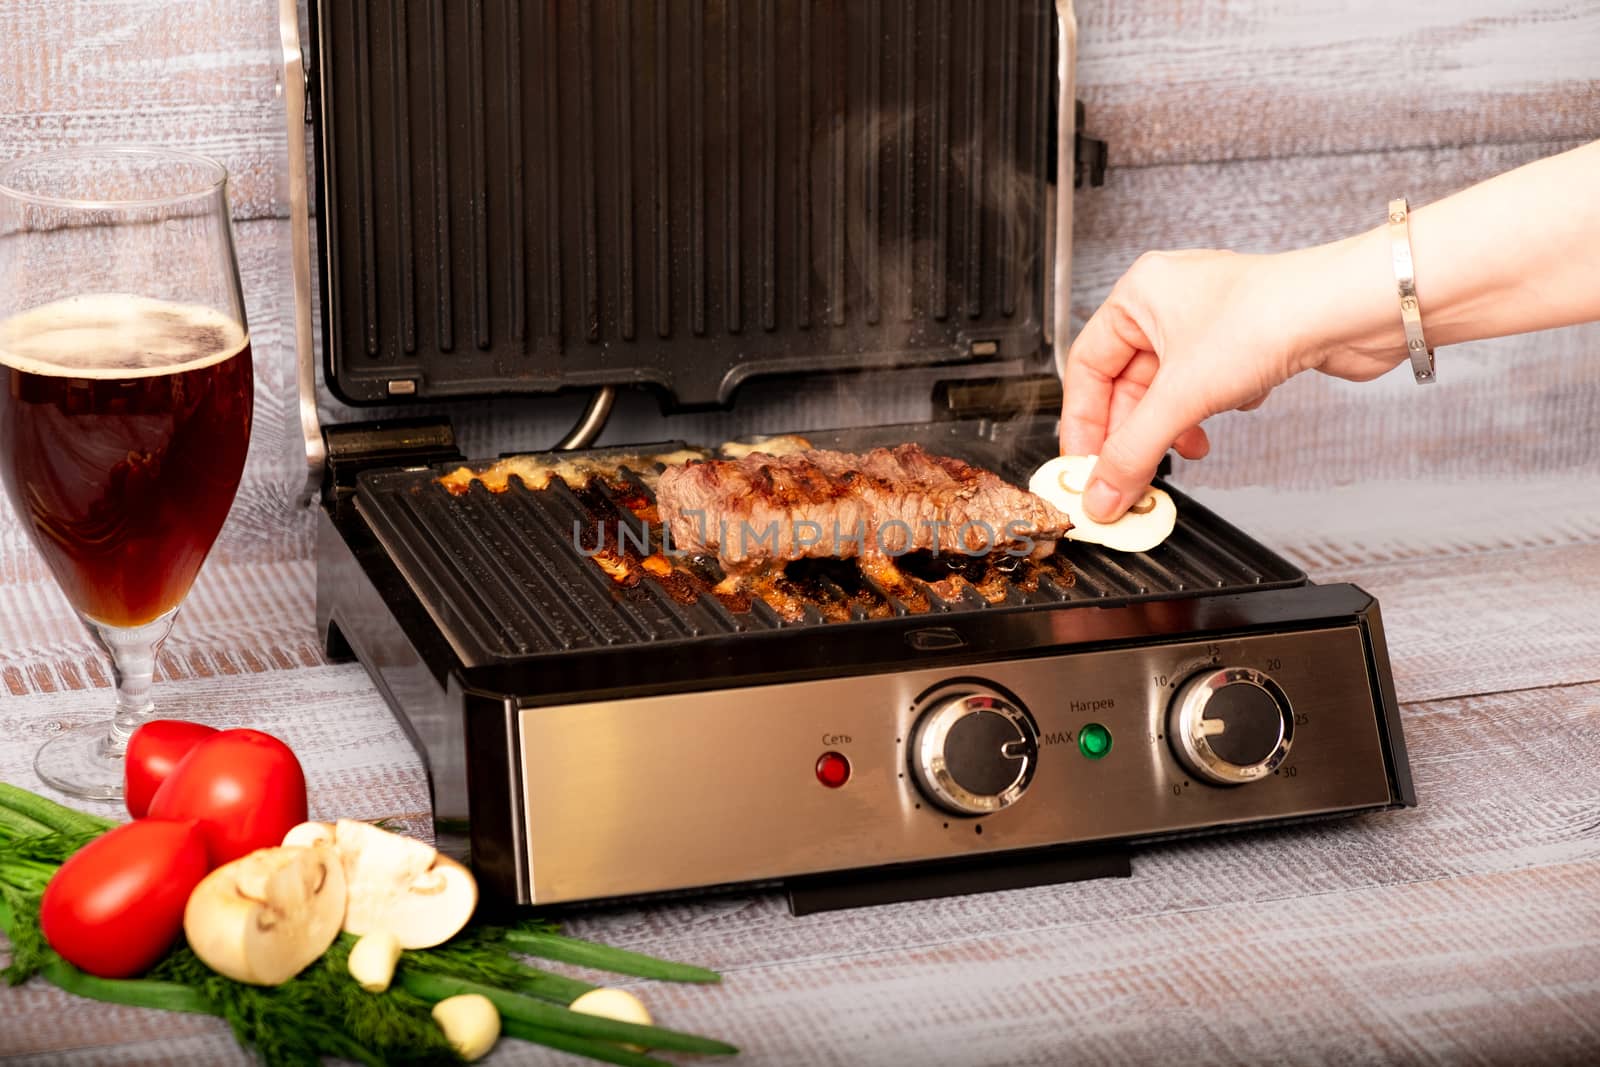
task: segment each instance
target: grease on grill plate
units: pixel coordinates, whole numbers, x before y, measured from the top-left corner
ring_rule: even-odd
[[[1075,580],[1071,565],[1059,555],[1038,561],[999,554],[979,557],[962,554],[914,552],[896,558],[806,559],[735,577],[725,573],[714,555],[668,553],[652,487],[666,465],[709,457],[709,451],[690,449],[658,454],[614,453],[555,460],[528,456],[509,457],[480,472],[463,466],[438,480],[454,496],[471,492],[475,483],[492,494],[549,491],[557,480],[576,497],[591,521],[576,526],[575,548],[621,588],[630,589],[652,581],[677,603],[689,605],[711,596],[735,614],[747,614],[763,605],[784,622],[840,622],[1012,603],[1047,588],[1051,599],[1067,599]],[[807,447],[798,437],[790,447]]]
[[[1180,518],[1171,538],[1148,553],[1122,554],[1064,539],[1044,561],[925,554],[878,560],[811,559],[732,582],[716,558],[666,554],[653,487],[666,464],[730,452],[672,445],[523,457],[455,469],[388,469],[361,473],[354,503],[423,603],[447,627],[451,640],[474,661],[712,637],[792,626],[829,625],[926,614],[955,615],[1073,605],[1108,606],[1304,583],[1304,574],[1197,504],[1175,493]],[[928,429],[925,447],[995,472],[1015,487],[1054,447],[1053,433],[1040,436],[1036,444],[995,446],[974,427]],[[917,437],[897,427],[862,433],[828,432],[817,447],[856,452]],[[761,451],[804,447],[803,438],[762,447]]]

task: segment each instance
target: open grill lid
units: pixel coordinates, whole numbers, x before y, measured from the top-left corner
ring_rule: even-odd
[[[993,361],[1024,370],[1048,367],[1047,282],[1065,290],[1071,191],[1058,194],[1055,241],[1047,233],[1059,144],[1070,174],[1074,118],[1070,102],[1072,38],[1071,3],[1045,0],[469,0],[310,1],[306,115],[314,128],[326,383],[338,397],[356,403],[551,392],[568,387],[635,384],[657,388],[668,407],[726,405],[740,382],[754,375]],[[286,51],[291,97],[298,88],[299,47]],[[309,298],[308,260],[296,280]],[[309,307],[300,321],[302,345],[309,340]]]

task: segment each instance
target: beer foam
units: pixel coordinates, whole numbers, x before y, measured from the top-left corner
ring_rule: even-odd
[[[25,311],[0,322],[0,364],[18,371],[45,376],[105,380],[151,377],[204,368],[226,360],[244,348],[248,339],[238,323],[218,310],[200,305],[175,303],[126,294],[89,294],[66,298]]]

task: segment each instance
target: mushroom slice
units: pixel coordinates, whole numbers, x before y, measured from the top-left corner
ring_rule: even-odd
[[[478,901],[477,886],[469,870],[428,845],[356,820],[340,820],[335,827],[335,839],[348,885],[348,900],[343,929],[358,936],[384,930],[393,934],[403,949],[433,948],[454,936],[470,920]]]
[[[189,945],[198,957],[219,974],[239,982],[258,985],[278,985],[290,979],[323,954],[339,934],[346,907],[346,882],[340,859],[332,848],[292,846],[260,849],[214,870],[196,887],[185,906],[184,929]]]
[[[1073,524],[1066,534],[1067,539],[1099,544],[1120,552],[1145,552],[1161,544],[1174,530],[1177,508],[1168,493],[1150,486],[1122,517],[1111,523],[1100,523],[1088,517],[1081,496],[1099,457],[1092,456],[1058,456],[1044,463],[1030,479],[1029,490],[1067,514]]]
[[[281,844],[285,846],[296,846],[335,845],[335,828],[333,823],[309,821],[292,828],[285,836]]]

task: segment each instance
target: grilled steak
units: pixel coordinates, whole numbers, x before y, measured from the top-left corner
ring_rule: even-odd
[[[815,449],[779,456],[759,452],[737,459],[694,462],[667,468],[655,487],[660,513],[676,549],[715,554],[734,572],[803,558],[860,557],[865,561],[891,558],[916,550],[977,556],[999,552],[1040,558],[1049,554],[1071,525],[1067,516],[1040,498],[964,461],[930,454],[915,444],[857,454]]]

